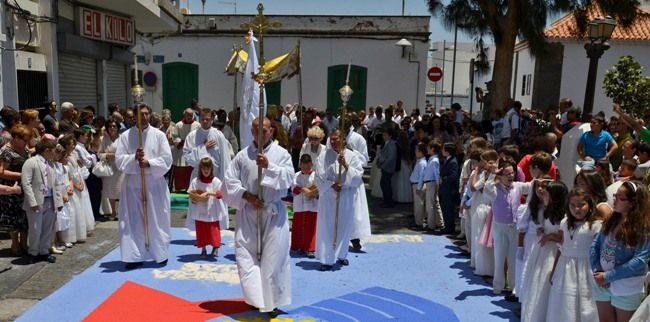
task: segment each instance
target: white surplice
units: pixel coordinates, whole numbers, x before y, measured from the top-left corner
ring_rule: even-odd
[[[213,175],[218,178],[221,182],[225,182],[225,173],[229,167],[230,163],[230,155],[229,144],[222,132],[217,129],[212,127],[207,130],[200,127],[189,133],[186,138],[183,149],[183,157],[187,165],[193,167],[191,179],[197,178],[199,173],[199,164],[201,159],[205,157],[211,158],[213,162]],[[195,223],[189,215],[192,211],[192,204],[190,203],[188,209],[188,214],[186,224],[187,228],[195,231]],[[218,212],[227,214],[227,206],[220,198],[215,204],[220,208]],[[213,140],[218,143],[212,148],[206,148],[205,143],[208,140]],[[220,222],[221,229],[229,229],[228,219]]]
[[[168,248],[170,240],[170,194],[164,176],[172,164],[172,155],[165,133],[149,125],[142,133],[142,139],[144,151],[144,158],[148,160],[150,167],[144,168],[146,188],[149,248],[145,248],[145,236],[144,232],[141,169],[135,158],[135,154],[138,147],[138,127],[133,127],[120,135],[117,146],[115,164],[125,175],[120,197],[119,209],[120,247],[123,262],[139,262],[149,260],[161,262],[168,258]]]
[[[191,123],[187,124],[182,121],[180,121],[173,125],[175,130],[170,131],[172,136],[171,140],[175,147],[177,145],[183,140],[185,140],[189,133],[199,128],[200,128],[200,123],[195,121]],[[187,166],[185,160],[182,156],[182,149],[178,149],[174,148],[175,152],[173,155],[173,166]]]
[[[348,169],[342,171],[341,180],[342,188],[339,199],[339,211],[336,242],[334,247],[334,239],[336,208],[336,191],[331,187],[336,181],[339,168],[338,155],[331,147],[323,153],[319,159],[316,168],[316,181],[319,191],[318,212],[316,238],[316,257],[321,264],[332,265],[339,259],[347,258],[349,240],[353,229],[353,225],[356,215],[348,210],[356,208],[356,203],[359,186],[363,184],[362,178],[363,172],[363,157],[353,150],[347,149],[344,152],[345,159],[348,164]]]
[[[256,162],[257,148],[254,143],[238,153],[232,161],[226,174],[224,199],[229,206],[237,209],[236,218],[235,247],[237,266],[246,303],[260,309],[261,312],[268,312],[274,309],[291,303],[291,279],[289,258],[290,238],[287,211],[282,200],[293,183],[295,175],[290,155],[286,150],[275,143],[271,143],[264,148],[264,153],[270,163],[262,172],[263,199],[266,206],[261,210],[261,234],[262,238],[261,261],[257,257],[257,210],[242,198],[245,190],[254,195],[258,194],[257,180],[258,176],[258,168]]]
[[[368,201],[367,200],[365,186],[362,181],[362,184],[358,186],[357,191],[358,189],[355,199],[355,217],[353,223],[353,228],[350,237],[352,239],[359,239],[369,237],[371,234],[371,229],[369,217]],[[368,166],[369,158],[366,141],[363,136],[351,130],[346,139],[347,146],[359,154],[362,161],[362,167]]]

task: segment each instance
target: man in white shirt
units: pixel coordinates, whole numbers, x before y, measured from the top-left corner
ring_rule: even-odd
[[[298,120],[297,119],[296,113],[292,104],[286,104],[281,118],[281,122],[283,127],[288,134],[290,130]]]
[[[320,122],[326,127],[328,135],[328,136],[331,134],[334,129],[338,129],[339,125],[338,119],[333,116],[331,111],[327,110],[329,111],[326,111],[326,117]]]
[[[572,100],[568,98],[562,98],[560,101],[559,105],[560,113],[561,113],[560,120],[560,125],[563,126],[569,123],[567,116],[567,112],[573,105]]]
[[[502,144],[508,141],[516,140],[518,134],[520,121],[519,112],[521,108],[521,102],[517,101],[514,102],[510,99],[508,99],[505,106],[507,110],[505,117],[505,121],[501,132]]]

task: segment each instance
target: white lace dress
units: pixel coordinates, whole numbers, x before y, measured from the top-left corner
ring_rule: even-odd
[[[534,244],[524,268],[523,283],[522,288],[525,294],[522,300],[522,308],[521,321],[532,322],[543,322],[547,321],[546,317],[550,288],[549,278],[554,264],[555,256],[559,246],[557,242],[548,241],[543,246],[537,242],[541,239],[541,235]],[[549,219],[544,219],[544,234],[548,234],[558,232],[560,228],[559,222],[557,225],[552,224]]]
[[[412,186],[410,180],[411,168],[406,160],[402,159],[399,171],[393,174],[392,178],[393,200],[399,203],[412,203],[413,201]]]
[[[568,229],[566,218],[560,223],[564,236],[564,241],[560,248],[561,253],[552,279],[553,283],[551,287],[548,303],[547,315],[557,321],[574,321],[587,322],[598,320],[598,313],[593,297],[592,283],[593,277],[589,259],[589,254],[592,241],[601,228],[601,221],[595,221],[590,228],[588,222],[577,222],[575,231],[571,234]]]
[[[485,179],[483,173],[479,175],[479,179],[476,186],[478,189],[472,194],[472,204],[470,209],[471,223],[471,246],[471,257],[473,260],[475,270],[474,273],[481,276],[492,276],[494,272],[494,257],[493,248],[485,246],[480,243],[482,233],[485,226],[486,219],[491,208],[489,200],[485,198],[481,190],[482,190]]]

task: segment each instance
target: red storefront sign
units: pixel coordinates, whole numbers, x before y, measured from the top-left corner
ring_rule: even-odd
[[[132,46],[135,44],[135,28],[133,19],[128,18],[83,7],[79,7],[79,21],[80,25],[79,30],[80,35],[84,37],[96,40]]]

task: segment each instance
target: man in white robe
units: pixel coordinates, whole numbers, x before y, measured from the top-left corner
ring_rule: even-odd
[[[359,188],[363,183],[362,177],[363,173],[363,157],[352,149],[345,149],[340,155],[340,132],[337,128],[331,133],[328,148],[319,158],[316,169],[316,181],[319,191],[318,212],[316,236],[316,258],[321,262],[320,271],[330,271],[336,262],[345,266],[349,264],[347,259],[348,245],[353,228],[353,223],[355,219],[355,214],[345,210],[356,209],[355,204]],[[337,191],[340,191],[338,224],[335,228],[336,214],[336,199]],[[342,165],[341,181],[337,183],[338,167]],[[338,233],[334,242],[334,230]]]
[[[207,157],[211,158],[213,162],[213,173],[221,182],[225,182],[225,174],[230,164],[230,151],[229,144],[222,132],[212,126],[213,118],[211,110],[207,108],[200,109],[200,127],[187,135],[183,149],[183,157],[187,165],[193,168],[190,181],[198,176],[199,172],[199,163],[202,158]],[[220,213],[227,213],[227,207],[222,200],[218,200],[217,203],[222,212]],[[188,214],[187,218],[187,227],[193,230],[195,229],[194,221]],[[229,229],[228,221],[220,223],[220,229]],[[192,208],[192,202],[188,205]],[[187,213],[191,212],[191,208]]]
[[[583,124],[575,126],[562,136],[562,139],[560,157],[555,162],[560,174],[561,180],[570,191],[573,187],[574,179],[580,169],[577,165],[579,158],[579,154],[575,153],[580,139],[583,133],[590,131],[590,123],[583,123]]]
[[[194,112],[191,108],[187,108],[183,114],[183,119],[174,125],[175,128],[172,132],[172,140],[174,147],[172,150],[174,168],[172,171],[172,177],[170,178],[173,182],[174,191],[180,190],[184,190],[189,187],[191,167],[186,162],[183,153],[184,143],[189,133],[199,128],[201,123],[194,121]]]
[[[141,112],[143,128],[142,137],[142,147],[139,147],[138,127],[132,127],[121,135],[118,140],[115,158],[115,163],[119,170],[124,173],[124,177],[119,206],[119,224],[121,257],[127,269],[132,269],[142,265],[142,261],[153,260],[159,263],[166,264],[168,257],[168,248],[170,240],[170,194],[164,176],[172,164],[172,155],[165,133],[149,125],[149,120],[151,109],[143,104],[139,107]],[[141,169],[144,169],[146,190],[147,208],[149,248],[145,247],[145,228],[143,218],[143,209],[141,175]]]
[[[268,312],[272,318],[278,314],[277,308],[291,303],[291,279],[289,258],[290,238],[287,211],[282,200],[293,183],[295,174],[289,153],[271,140],[273,133],[269,119],[265,118],[263,122],[263,153],[258,154],[257,145],[259,125],[257,118],[252,123],[253,143],[238,153],[232,161],[226,174],[224,198],[228,205],[237,209],[236,218],[235,247],[237,266],[246,303],[257,308],[262,312]],[[262,168],[262,198],[258,198],[258,166]],[[261,249],[258,250],[258,226],[257,222],[258,210],[260,213]],[[258,259],[258,251],[261,251],[261,259]]]
[[[371,229],[369,217],[368,201],[367,200],[365,186],[362,181],[362,183],[358,188],[354,204],[355,206],[355,217],[353,223],[353,228],[350,236],[353,249],[358,252],[362,249],[360,239],[368,237],[371,235]],[[348,130],[346,141],[347,146],[359,154],[362,159],[362,167],[368,166],[369,158],[367,147],[367,143],[364,137],[358,133],[354,131],[352,125]]]

